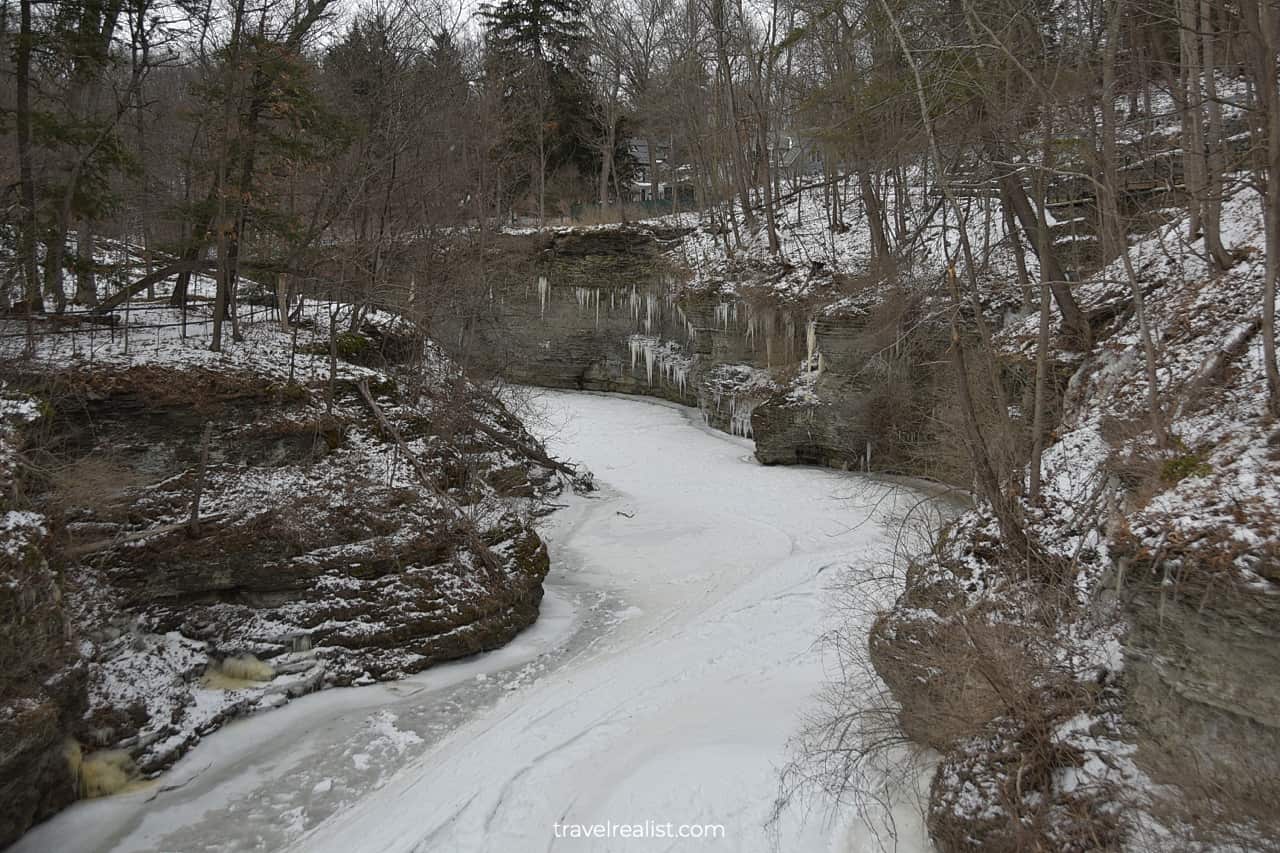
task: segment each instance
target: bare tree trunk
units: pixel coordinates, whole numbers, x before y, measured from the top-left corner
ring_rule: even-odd
[[[712,0],[712,23],[714,31],[718,65],[717,77],[727,97],[728,118],[729,158],[733,180],[738,194],[743,216],[749,231],[755,231],[755,221],[746,174],[747,168],[745,147],[741,131],[741,125],[732,75],[732,68],[728,55],[726,39],[726,29],[725,0]]]
[[[1178,0],[1180,60],[1182,76],[1181,94],[1183,163],[1185,187],[1189,197],[1188,239],[1195,240],[1204,227],[1203,205],[1206,198],[1200,53],[1197,35],[1197,19],[1198,0]]]
[[[1113,0],[1108,23],[1108,43],[1104,53],[1102,113],[1102,178],[1099,190],[1104,226],[1103,240],[1106,245],[1121,258],[1129,284],[1143,352],[1148,388],[1148,405],[1153,437],[1160,448],[1167,446],[1167,431],[1159,393],[1157,355],[1141,283],[1133,267],[1126,238],[1126,230],[1118,202],[1119,185],[1114,106],[1116,83],[1115,64],[1119,46],[1119,28],[1125,12],[1125,0]]]
[[[75,300],[77,304],[93,307],[97,304],[97,285],[94,267],[95,237],[92,225],[88,220],[82,218],[77,234],[77,265],[76,272],[77,284]]]
[[[31,149],[30,71],[33,40],[31,17],[31,0],[20,0],[20,27],[15,54],[17,92],[16,101],[16,124],[22,208],[19,249],[25,280],[25,296],[28,312],[43,312],[44,305],[36,253],[36,208]]]
[[[236,78],[240,72],[240,47],[244,10],[244,0],[236,0],[230,41],[231,49],[226,71],[227,77],[224,93],[223,136],[215,187],[217,211],[215,221],[218,256],[218,268],[214,308],[211,351],[221,352],[223,321],[229,305],[232,271],[229,242],[232,225],[228,215],[227,202],[230,162],[232,151],[231,141],[233,129],[238,123],[238,111]]]
[[[1016,271],[1022,296],[1022,306],[1024,311],[1030,311],[1032,304],[1032,290],[1026,262],[1026,255],[1022,240],[1017,231],[1017,227],[1002,186],[1000,190],[1001,210],[1007,235],[1014,251],[1016,263]]]
[[[1062,315],[1065,326],[1081,349],[1088,349],[1092,344],[1092,331],[1087,320],[1070,291],[1069,283],[1048,237],[1048,229],[1036,217],[1021,181],[1013,172],[1004,169],[1000,178],[1002,193],[1009,202],[1027,237],[1029,244],[1035,247],[1040,265],[1044,267],[1052,294]]]
[[[1262,330],[1265,374],[1268,388],[1268,405],[1273,415],[1280,417],[1280,369],[1277,365],[1275,318],[1277,287],[1277,278],[1280,274],[1280,89],[1278,61],[1280,57],[1280,26],[1274,4],[1260,0],[1240,0],[1238,5],[1247,39],[1248,68],[1257,94],[1257,105],[1254,132],[1254,148],[1262,155],[1258,170],[1264,177],[1263,197],[1266,259],[1262,303]]]
[[[1203,225],[1205,245],[1216,267],[1221,271],[1230,268],[1233,260],[1221,241],[1221,212],[1223,199],[1224,175],[1226,168],[1223,146],[1223,122],[1216,84],[1216,37],[1210,0],[1200,0],[1199,5],[1206,107],[1208,119],[1208,135],[1205,141],[1206,159],[1205,193],[1202,203]]]
[[[967,447],[981,492],[991,506],[1006,544],[1016,554],[1029,555],[1032,549],[1017,505],[1004,491],[991,463],[990,452],[982,436],[969,382],[969,373],[963,340],[959,327],[960,300],[954,271],[948,271],[952,303],[951,322],[951,346]],[[898,23],[896,16],[886,0],[880,0],[880,5],[912,74],[918,105],[940,187],[947,202],[962,222],[961,213],[945,175],[944,162],[934,129],[923,80],[917,64]]]
[[[1048,375],[1048,352],[1050,344],[1050,316],[1049,279],[1046,266],[1042,264],[1040,270],[1039,318],[1035,370],[1035,380],[1031,434],[1031,448],[1029,464],[1029,500],[1032,506],[1040,505],[1043,458],[1045,444],[1046,416],[1045,410]],[[1044,105],[1042,116],[1044,127],[1042,162],[1047,170],[1051,165],[1052,147],[1052,129],[1048,107]],[[1041,187],[1037,190],[1038,219],[1041,223],[1046,221],[1045,193]],[[1038,231],[1041,242],[1041,252],[1047,251],[1048,229],[1042,228]],[[1045,183],[1045,170],[1041,170],[1040,184]],[[1104,102],[1107,96],[1104,86]]]
[[[890,249],[885,228],[885,219],[881,203],[866,168],[857,171],[859,188],[870,231],[873,259],[880,264],[886,262],[890,255]]]
[[[613,137],[614,135],[612,131],[608,134],[607,142],[608,150],[602,150],[601,165],[601,171],[598,183],[598,196],[599,204],[602,210],[608,206],[608,195],[613,158],[612,153],[612,147],[615,143]]]
[[[291,330],[291,325],[289,317],[289,295],[288,284],[289,278],[286,274],[282,273],[277,276],[276,297],[281,330],[287,332]],[[412,291],[409,298],[412,305]]]

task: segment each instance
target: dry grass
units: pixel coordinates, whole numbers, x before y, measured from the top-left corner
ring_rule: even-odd
[[[270,665],[263,662],[253,655],[243,655],[224,659],[218,667],[221,673],[230,678],[258,682],[264,682],[269,681],[275,677],[275,671]]]
[[[125,750],[103,750],[91,753],[80,761],[78,777],[81,796],[89,799],[112,795],[121,791],[137,778],[137,769],[130,755]]]
[[[80,508],[90,508],[96,518],[106,521],[121,520],[131,502],[130,491],[145,484],[145,479],[136,469],[109,456],[93,454],[75,459],[51,472],[49,482],[53,492],[47,496],[46,505],[52,511]]]

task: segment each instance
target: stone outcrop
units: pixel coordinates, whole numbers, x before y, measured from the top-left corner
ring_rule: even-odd
[[[0,805],[0,849],[15,840],[27,827],[60,809],[78,797],[73,748],[68,746],[86,705],[85,670],[76,660],[62,574],[49,561],[49,519],[31,509],[23,494],[30,488],[27,471],[20,467],[18,453],[26,450],[28,433],[39,429],[44,418],[34,400],[0,387],[0,504],[0,525],[3,529],[4,547],[0,549]]]
[[[503,405],[437,358],[426,378],[368,366],[391,360],[409,344],[359,333],[350,337],[332,376],[300,368],[295,382],[287,334],[270,337],[259,353],[236,366],[98,365],[11,375],[14,383],[40,393],[40,440],[26,450],[36,470],[53,473],[21,489],[32,510],[5,505],[6,549],[0,549],[0,708],[0,801],[5,804],[0,844],[88,790],[77,769],[101,750],[128,773],[155,774],[231,717],[270,708],[320,687],[398,678],[434,664],[502,646],[536,619],[550,560],[533,524],[546,499],[564,489],[568,467],[550,458]],[[0,452],[8,473],[12,447]]]
[[[1215,800],[1236,820],[1275,820],[1274,804],[1280,795],[1280,679],[1276,678],[1280,631],[1280,599],[1258,585],[1244,585],[1188,561],[1174,583],[1133,582],[1123,605],[1129,629],[1125,643],[1128,718],[1132,721],[1139,750],[1137,759],[1158,781],[1175,784],[1207,802]],[[1141,561],[1136,560],[1128,568],[1141,573]]]
[[[899,296],[863,308],[827,309],[822,299],[788,300],[758,285],[734,294],[684,286],[680,257],[663,251],[677,235],[634,227],[506,237],[490,315],[467,334],[464,359],[519,382],[538,386],[647,395],[699,407],[710,426],[755,440],[757,457],[765,464],[811,464],[949,479],[959,474],[939,450],[939,433],[924,416],[946,392],[947,373],[936,368],[942,340],[917,329],[910,346],[904,345],[904,328],[920,324],[921,304]]]

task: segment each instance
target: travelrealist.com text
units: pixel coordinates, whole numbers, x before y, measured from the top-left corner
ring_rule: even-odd
[[[717,824],[676,824],[660,821],[647,820],[640,822],[616,823],[612,821],[586,824],[578,823],[553,823],[553,833],[556,838],[607,839],[621,838],[626,839],[700,839],[713,840],[726,838],[725,826]]]

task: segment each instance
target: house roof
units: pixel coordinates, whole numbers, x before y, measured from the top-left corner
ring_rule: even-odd
[[[626,139],[626,146],[629,154],[639,163],[643,165],[650,165],[652,162],[649,155],[649,147],[646,140],[634,137]],[[670,146],[663,143],[655,144],[657,162],[664,163],[670,158]]]

